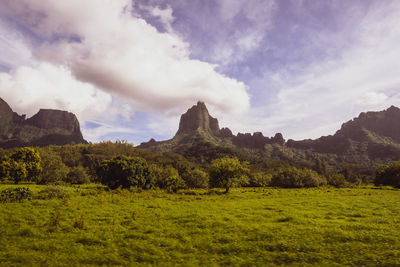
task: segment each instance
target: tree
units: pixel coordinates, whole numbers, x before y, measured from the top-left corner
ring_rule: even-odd
[[[247,176],[249,172],[248,166],[248,162],[241,163],[238,158],[225,157],[212,161],[211,166],[209,170],[210,182],[210,187],[221,187],[225,188],[225,193],[228,193],[231,187],[245,184],[249,181]]]
[[[90,178],[88,174],[87,173],[85,168],[81,166],[76,166],[78,167],[72,167],[67,175],[65,179],[65,182],[73,184],[81,184],[90,183]]]
[[[69,173],[69,169],[63,162],[60,156],[56,153],[50,150],[44,151],[46,150],[42,150],[41,153],[42,160],[45,167],[42,173],[36,182],[39,184],[47,184],[56,183],[60,181],[65,180],[68,173]]]
[[[38,150],[30,147],[24,147],[18,149],[13,153],[11,154],[10,159],[11,159],[20,164],[25,164],[27,175],[26,179],[29,181],[33,181],[38,179],[42,172],[43,171],[42,160]]]
[[[181,174],[186,184],[189,188],[207,188],[209,184],[209,174],[197,168],[193,168],[195,169],[187,170],[185,173]]]
[[[115,189],[119,187],[128,188],[132,186],[141,188],[146,189],[150,188],[154,186],[154,181],[151,176],[149,168],[146,160],[142,158],[136,157],[130,157],[122,155],[112,158],[114,159],[103,161],[97,170],[97,174],[99,177],[101,182],[106,185],[111,189]]]
[[[9,177],[14,180],[14,183],[17,184],[22,181],[26,181],[28,176],[28,173],[26,168],[26,164],[22,162],[19,162],[12,160],[10,162]]]
[[[282,169],[273,175],[271,182],[271,186],[274,186],[288,188],[316,187],[322,185],[326,185],[327,182],[325,178],[320,176],[318,173],[310,169],[301,169],[294,167],[287,167]]]
[[[395,187],[400,188],[400,161],[398,162],[394,162],[390,164],[386,165],[382,165],[377,169],[376,173],[376,177],[374,182],[376,186],[383,185],[387,185]]]

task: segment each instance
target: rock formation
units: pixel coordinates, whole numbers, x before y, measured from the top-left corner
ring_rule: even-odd
[[[358,117],[343,124],[341,128],[334,135],[324,136],[314,140],[309,139],[300,141],[288,140],[287,143],[280,132],[273,137],[266,137],[260,132],[252,133],[240,133],[235,136],[229,128],[219,128],[218,120],[209,115],[206,105],[200,101],[181,116],[179,129],[173,139],[158,142],[153,139],[147,143],[143,143],[138,147],[158,151],[171,151],[184,154],[194,158],[200,158],[213,150],[216,155],[226,153],[226,149],[248,153],[263,157],[297,162],[301,164],[309,165],[314,163],[315,158],[325,158],[331,166],[335,168],[345,162],[364,166],[370,168],[378,164],[400,159],[400,109],[393,106],[386,110],[378,112],[371,112],[361,113]]]
[[[243,134],[233,135],[232,131],[228,128],[224,128],[220,129],[218,120],[210,115],[204,102],[199,102],[186,111],[181,117],[178,130],[173,139],[161,142],[164,145],[169,143],[175,145],[182,145],[182,143],[191,143],[200,141],[201,143],[203,141],[226,146],[231,146],[241,148],[257,148],[262,149],[267,144],[278,144],[283,145],[285,141],[280,133],[271,138],[262,136],[264,135],[260,131],[252,134],[248,133]],[[152,138],[149,142],[140,144],[140,148],[147,148],[156,147],[161,143],[156,141]]]
[[[7,148],[25,146],[66,145],[64,144],[79,143],[86,143],[81,132],[79,122],[74,114],[65,111],[46,109],[42,109],[32,117],[26,120],[25,115],[21,116],[14,112],[6,102],[0,98],[0,147]]]
[[[206,132],[217,135],[220,130],[218,120],[210,116],[207,108],[204,102],[199,102],[192,107],[185,113],[181,117],[178,130],[176,136],[184,134],[192,134],[200,129]]]

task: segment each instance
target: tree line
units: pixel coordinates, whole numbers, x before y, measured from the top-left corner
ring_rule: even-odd
[[[0,150],[0,180],[4,182],[33,182],[39,184],[55,184],[59,183],[82,184],[92,182],[102,183],[112,189],[120,187],[126,188],[135,187],[146,189],[159,188],[174,192],[184,188],[195,188],[222,187],[228,193],[231,187],[242,186],[262,187],[269,186],[290,188],[313,187],[330,184],[337,187],[341,187],[368,182],[367,178],[359,174],[353,165],[343,165],[339,172],[335,172],[329,169],[323,160],[315,159],[315,165],[310,168],[298,166],[281,161],[270,161],[262,159],[248,161],[240,159],[235,155],[224,155],[202,164],[191,162],[181,155],[169,152],[163,153],[154,153],[136,148],[125,142],[104,142],[96,144],[53,146],[38,148],[27,147],[8,150]],[[388,165],[383,165],[376,171],[375,185],[388,185],[400,187],[400,163],[395,163]]]

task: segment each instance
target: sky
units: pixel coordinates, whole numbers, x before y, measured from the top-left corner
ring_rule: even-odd
[[[178,129],[180,115],[198,101],[204,101],[213,117],[217,117],[221,127],[228,127],[234,132],[261,132],[266,136],[272,136],[277,132],[283,133],[284,138],[297,140],[333,134],[345,122],[365,111],[383,110],[393,105],[400,107],[400,0],[246,0],[57,0],[0,0],[0,95],[17,113],[32,116],[41,108],[63,109],[75,113],[80,121],[84,137],[89,141],[124,140],[137,145],[152,138],[163,140],[171,138]]]

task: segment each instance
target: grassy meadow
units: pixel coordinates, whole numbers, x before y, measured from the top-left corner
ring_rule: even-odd
[[[56,195],[41,193],[48,186],[26,185],[0,185],[1,190],[10,187],[29,187],[33,192],[33,198],[20,203],[0,203],[0,266],[37,266],[119,265],[126,266],[145,265],[167,266],[174,265],[195,266],[200,265],[215,266],[219,265],[236,266],[273,265],[316,266],[361,265],[400,266],[400,190],[368,187],[339,189],[327,187],[308,189],[239,188],[228,194],[222,194],[218,191],[198,190],[181,191],[177,194],[169,194],[163,191],[134,191],[124,190],[108,191],[97,185],[63,187]]]

